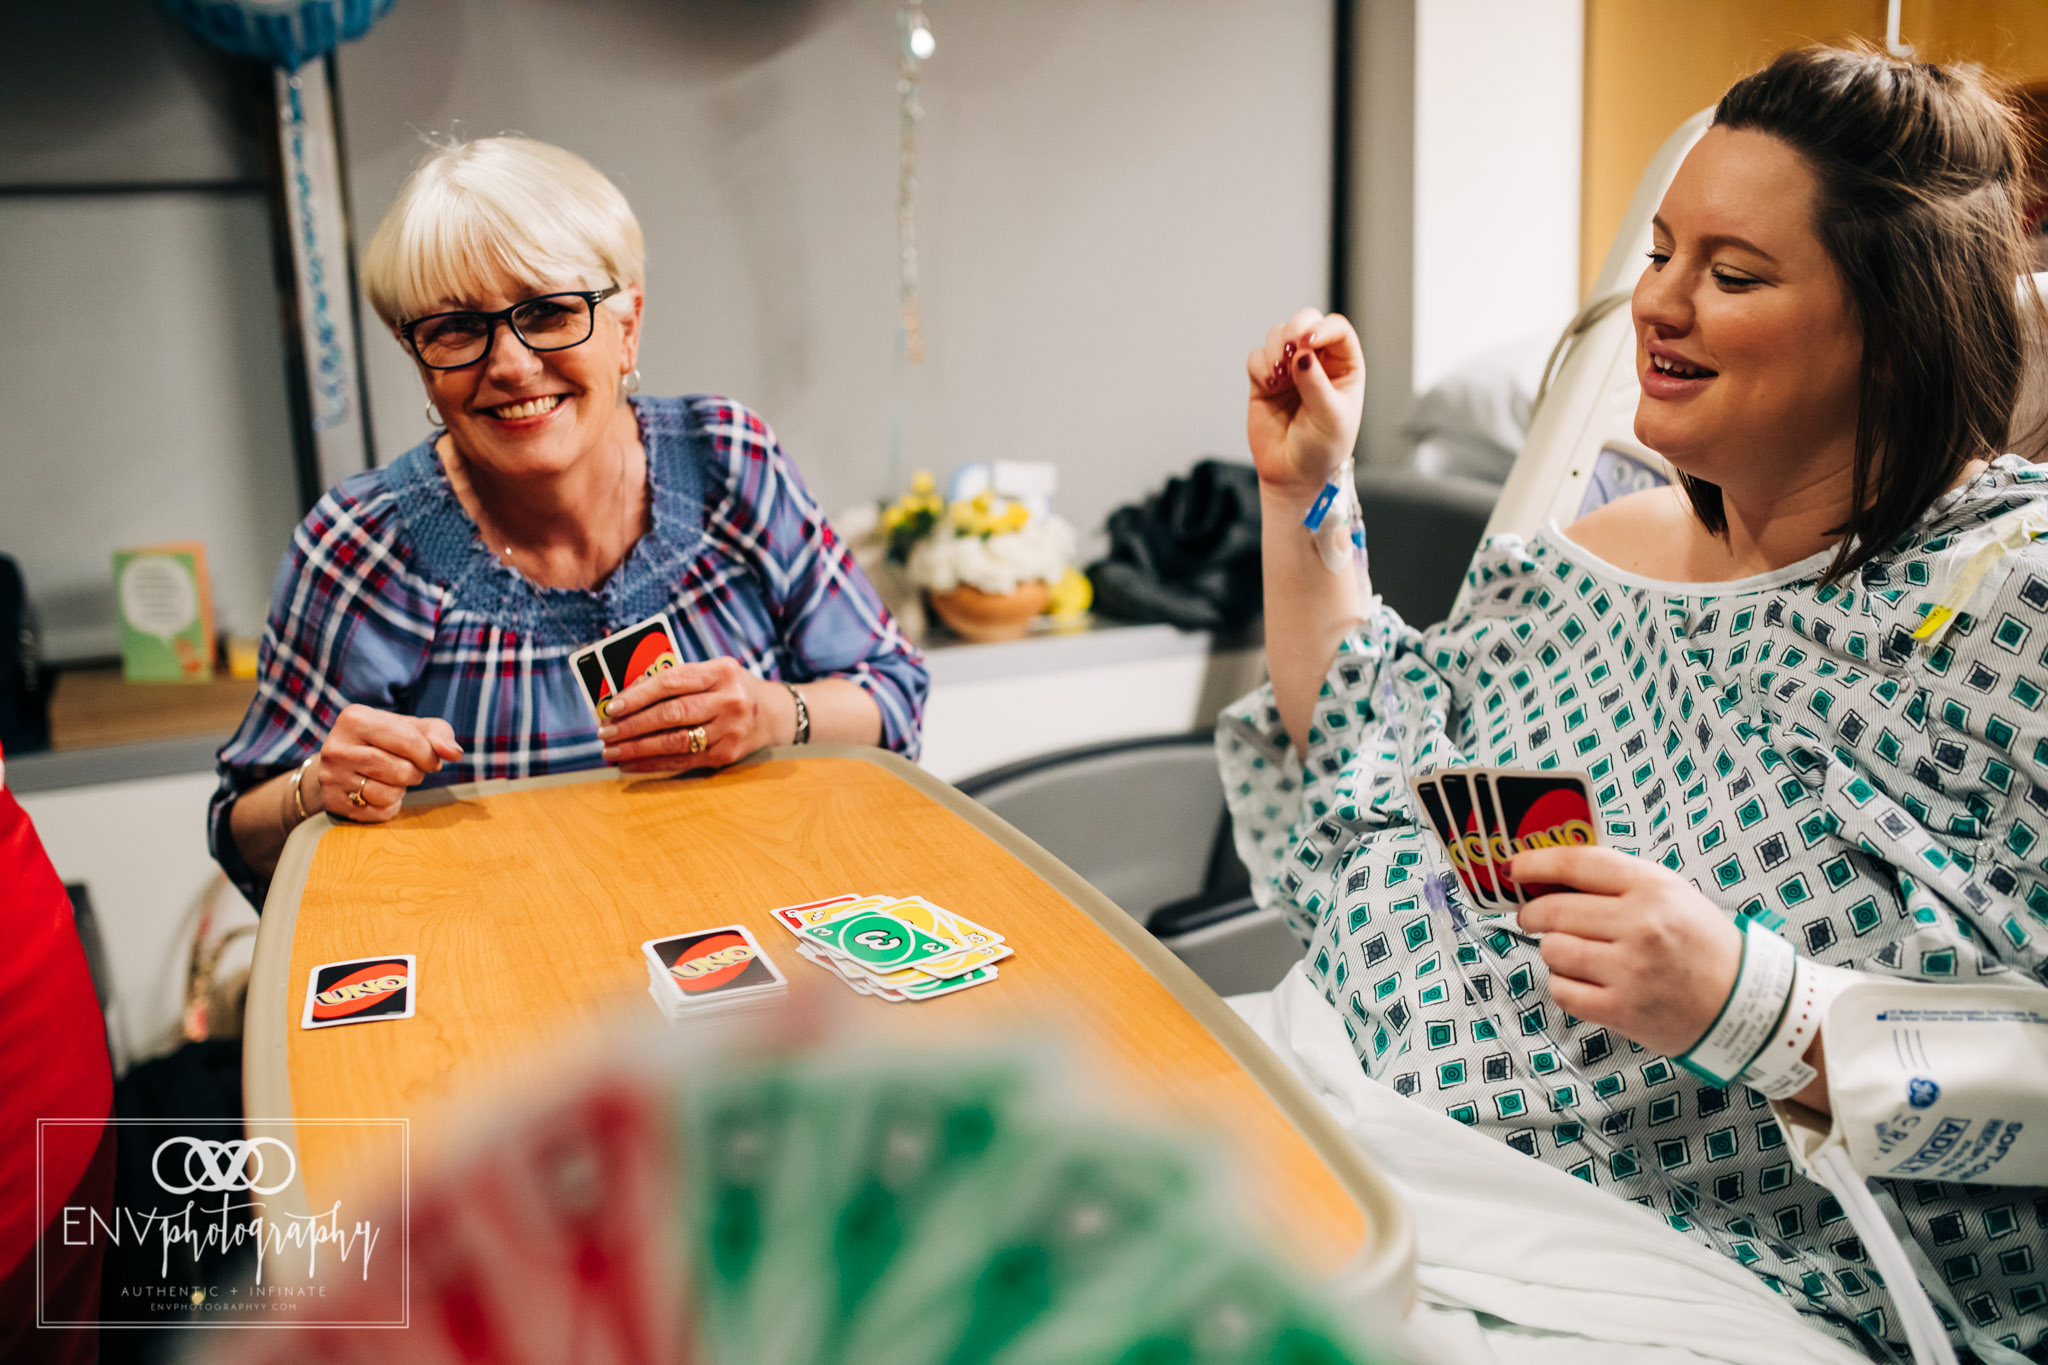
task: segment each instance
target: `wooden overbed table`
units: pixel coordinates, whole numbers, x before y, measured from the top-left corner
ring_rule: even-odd
[[[1398,1316],[1413,1296],[1413,1231],[1405,1209],[1356,1146],[1233,1011],[1138,924],[1051,856],[966,797],[896,756],[874,749],[820,745],[768,751],[723,772],[677,779],[625,778],[610,769],[448,788],[416,796],[390,824],[358,827],[316,816],[293,832],[273,881],[259,931],[246,1013],[245,1100],[251,1131],[294,1142],[302,1187],[286,1195],[296,1205],[347,1184],[352,1129],[315,1120],[408,1117],[415,1154],[457,1125],[464,1085],[617,1019],[635,997],[652,1021],[642,941],[729,923],[745,923],[788,978],[792,1005],[823,991],[827,1011],[858,1012],[911,1043],[1052,1036],[1154,1125],[1216,1133],[1247,1190],[1246,1211],[1304,1271],[1334,1282],[1347,1299]],[[1015,949],[994,982],[932,1000],[893,1004],[852,992],[827,970],[804,960],[769,909],[848,891],[924,896],[1000,931]],[[418,958],[415,1018],[313,1030],[298,1027],[315,965],[403,952]]]

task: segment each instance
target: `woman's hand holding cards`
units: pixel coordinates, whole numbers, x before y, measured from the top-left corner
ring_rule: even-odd
[[[610,723],[598,727],[606,762],[630,773],[672,772],[730,765],[769,745],[789,743],[795,730],[794,704],[784,686],[757,677],[729,656],[699,663],[683,662],[651,673],[626,687],[609,705]]]
[[[1570,1014],[1614,1029],[1633,1041],[1666,1056],[1679,1057],[1701,1039],[1730,995],[1742,956],[1742,930],[1690,883],[1659,864],[1609,848],[1587,846],[1538,849],[1515,854],[1510,873],[1519,884],[1559,884],[1573,888],[1532,899],[1518,911],[1521,929],[1541,937],[1541,955],[1550,971],[1552,996]]]

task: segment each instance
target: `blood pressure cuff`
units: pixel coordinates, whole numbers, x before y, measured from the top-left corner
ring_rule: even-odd
[[[1854,1170],[1862,1176],[1999,1185],[2048,1186],[2048,991],[2038,986],[1936,985],[1857,976],[1828,1003],[1822,1030],[1831,1117],[1786,1101],[1773,1105],[1803,1171],[1814,1176],[1813,1160],[1831,1147],[1843,1150]]]

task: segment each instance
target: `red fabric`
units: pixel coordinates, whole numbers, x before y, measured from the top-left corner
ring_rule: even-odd
[[[97,1356],[97,1332],[87,1329],[37,1329],[35,1243],[44,1230],[37,1222],[37,1118],[87,1118],[102,1124],[53,1127],[44,1132],[42,1198],[47,1218],[65,1204],[94,1204],[106,1213],[112,1198],[112,1130],[102,1126],[112,1109],[112,1080],[104,1027],[67,896],[26,815],[11,793],[0,787],[0,991],[0,1361],[91,1361]],[[89,1322],[98,1318],[100,1255],[98,1248],[66,1247],[54,1232],[45,1239],[45,1318]]]

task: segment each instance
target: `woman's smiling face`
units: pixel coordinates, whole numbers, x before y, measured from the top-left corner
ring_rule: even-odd
[[[623,376],[635,366],[642,298],[638,287],[630,287],[619,296],[630,299],[630,311],[617,310],[615,301],[597,306],[591,337],[580,345],[548,352],[533,352],[502,323],[495,327],[487,354],[476,363],[457,370],[420,369],[428,392],[462,458],[505,478],[559,475],[601,446],[620,403]],[[443,303],[442,309],[501,310],[543,293],[604,288],[607,280],[572,279],[537,288],[506,280],[482,296]]]
[[[1848,467],[1853,457],[1863,354],[1861,329],[1839,270],[1814,229],[1818,182],[1800,154],[1775,137],[1753,131],[1711,128],[1686,158],[1654,219],[1653,252],[1632,296],[1641,395],[1635,423],[1636,436],[1687,474],[1718,484],[1758,488],[1758,477],[1793,487]]]

